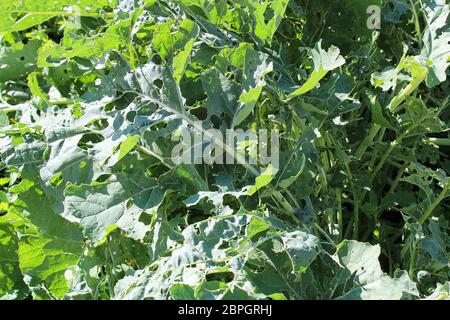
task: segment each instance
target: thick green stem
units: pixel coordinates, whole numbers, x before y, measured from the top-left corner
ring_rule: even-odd
[[[399,183],[401,178],[403,175],[406,168],[407,167],[402,167],[398,172],[396,177],[391,186],[389,190],[389,193],[393,193],[397,187]]]
[[[416,254],[416,242],[414,241],[412,245],[412,249],[411,254],[409,268],[409,276],[412,280],[414,277],[414,266]]]
[[[289,215],[294,218],[298,221],[294,214],[294,210],[290,204],[284,197],[280,192],[276,191],[272,193],[274,194],[273,195],[278,202],[280,203],[284,210],[286,210]]]
[[[428,138],[424,141],[427,142],[440,146],[450,146],[450,138]]]
[[[416,31],[416,35],[418,38],[417,40],[420,45],[422,42],[422,33],[420,25],[419,18],[416,8],[415,4],[414,4],[413,0],[410,0],[411,7],[413,11],[415,27]]]
[[[398,106],[403,103],[407,96],[409,96],[414,90],[418,88],[421,83],[426,79],[428,73],[426,69],[423,69],[417,76],[413,78],[409,84],[400,92],[400,94],[394,97],[389,106],[390,110],[394,113],[398,112],[400,110],[397,110]]]
[[[386,151],[383,155],[372,174],[372,178],[376,176],[382,168],[384,164],[392,152],[399,143],[398,139],[397,141],[396,139],[394,142],[390,144],[390,145]]]
[[[430,217],[435,209],[445,198],[449,196],[448,191],[449,191],[447,186],[446,185],[440,194],[435,200],[427,209],[419,220],[418,223],[421,225]]]
[[[300,205],[294,195],[287,189],[285,189],[285,191],[288,196],[292,201],[297,208],[300,208]]]
[[[336,191],[337,210],[337,217],[338,227],[339,237],[339,241],[340,243],[343,239],[343,220],[342,201],[342,194],[341,196],[342,190],[338,188],[336,188],[335,193]]]
[[[325,231],[316,223],[314,225],[317,230],[318,230],[320,234],[322,234],[327,241],[331,244],[335,245],[335,243]]]
[[[408,96],[416,90],[421,83],[426,79],[428,73],[426,69],[423,69],[418,75],[414,77],[408,85],[396,96],[392,100],[389,105],[389,109],[395,114],[399,111],[398,108]],[[378,124],[374,123],[365,139],[361,143],[355,153],[355,157],[359,160],[372,142],[382,127]]]
[[[355,153],[355,157],[359,160],[373,141],[375,137],[378,133],[381,128],[381,126],[375,123],[374,122],[368,134],[361,143]]]
[[[353,230],[353,238],[354,240],[358,240],[359,232],[359,200],[357,201],[355,201],[354,208],[354,213]]]

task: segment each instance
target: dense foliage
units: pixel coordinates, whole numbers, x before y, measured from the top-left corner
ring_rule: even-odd
[[[449,122],[450,7],[445,0],[177,0],[0,0],[0,48],[0,297],[4,299],[443,299],[450,297],[450,149]],[[280,133],[280,171],[275,175],[259,175],[262,165],[174,164],[171,157],[174,133],[198,131],[190,123],[201,120],[203,129],[277,129]],[[381,7],[381,28],[369,29],[370,5]],[[242,153],[252,152],[252,141],[241,146]]]

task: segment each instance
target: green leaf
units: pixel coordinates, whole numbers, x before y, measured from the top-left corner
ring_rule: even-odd
[[[423,66],[427,67],[428,71],[426,82],[429,88],[436,86],[447,79],[446,71],[450,63],[450,26],[448,23],[448,18],[450,14],[450,6],[444,2],[446,0],[439,0],[434,4],[430,3],[425,5],[426,24],[426,28],[423,33],[423,47],[420,56]]]
[[[27,277],[26,279],[27,285],[32,289],[36,299],[41,299],[62,298],[69,292],[72,279],[75,275],[77,265],[79,261],[82,251],[82,242],[68,242],[63,239],[48,237],[38,233],[20,242],[18,253],[19,254],[20,268]]]
[[[88,37],[78,36],[68,32],[67,31],[60,45],[58,44],[48,42],[40,48],[37,61],[38,67],[45,67],[54,66],[55,62],[59,63],[62,59],[69,59],[77,57],[84,58],[89,58],[103,55],[108,51],[114,49],[119,49],[125,42],[124,34],[127,34],[127,30],[129,25],[129,21],[123,20],[111,26],[102,34],[95,35],[94,37]]]
[[[286,101],[290,101],[294,98],[304,94],[310,91],[316,87],[320,80],[326,76],[328,72],[333,70],[345,64],[345,60],[340,54],[339,48],[332,46],[326,51],[322,49],[322,44],[320,40],[316,45],[316,46],[311,52],[312,57],[314,62],[314,69],[306,82],[299,88],[293,92],[287,97]]]
[[[254,50],[252,45],[248,43],[241,43],[239,47],[230,49],[228,48],[222,50],[219,55],[218,66],[224,74],[228,66],[232,66],[238,68],[243,77],[242,82],[242,92],[239,98],[240,105],[234,111],[232,127],[235,127],[241,124],[252,112],[261,94],[262,89],[265,85],[265,76],[273,70],[273,64],[268,59],[268,55]]]
[[[317,256],[321,250],[320,245],[319,239],[314,236],[303,231],[294,231],[294,232],[283,234],[281,238],[282,238],[285,248],[293,264],[293,270],[296,272],[303,272],[307,269]]]
[[[388,119],[384,112],[383,108],[377,100],[375,95],[370,98],[372,117],[372,118],[375,123],[383,127],[395,130],[394,126],[391,123]]]
[[[180,68],[180,64],[184,65],[187,58],[190,54],[194,41],[198,34],[199,29],[196,23],[189,19],[183,19],[180,25],[174,25],[174,21],[170,20],[164,23],[158,24],[154,33],[152,44],[156,51],[160,54],[162,58],[171,61],[173,60],[174,69],[176,70]]]
[[[35,298],[42,299],[62,298],[69,292],[70,288],[71,278],[74,274],[75,268],[81,256],[83,248],[83,240],[79,227],[55,214],[51,208],[49,201],[38,188],[31,186],[25,191],[20,193],[14,205],[24,211],[27,215],[27,217],[37,228],[29,232],[19,243],[18,255],[20,268],[25,276],[26,275],[25,281],[32,291]]]
[[[351,0],[306,1],[270,0],[96,0],[0,0],[0,243],[0,299],[168,299],[208,300],[417,299],[448,299],[449,261],[450,252],[448,210],[450,187],[448,84],[450,10],[447,1]],[[197,161],[193,164],[176,164],[174,151],[194,151],[187,139],[201,132],[209,139],[213,129],[225,134],[230,129],[252,132],[273,131],[280,133],[279,148],[270,148],[271,156],[279,157],[279,167],[254,163],[223,164]],[[237,144],[238,155],[256,155],[265,142],[250,138]],[[193,144],[208,152],[213,144],[205,139]],[[377,19],[381,17],[381,30],[377,30]]]
[[[229,79],[216,68],[212,68],[203,73],[201,76],[203,87],[208,97],[203,106],[207,111],[209,116],[215,115],[220,117],[223,112],[233,118],[234,113],[240,94],[240,88],[238,84]]]
[[[174,79],[178,82],[176,83],[180,83],[181,79],[185,72],[186,68],[188,64],[188,60],[192,52],[193,45],[195,41],[195,39],[191,39],[185,46],[183,50],[178,53],[174,58],[173,64],[174,72]]]
[[[9,122],[9,118],[8,116],[5,112],[0,110],[0,128],[8,126],[10,121]]]
[[[282,171],[281,174],[277,180],[277,186],[278,184],[281,188],[286,189],[294,183],[299,177],[302,174],[305,167],[306,159],[305,155],[302,155],[301,160],[291,160],[288,166],[285,166]]]
[[[20,228],[20,217],[10,214],[0,217],[0,255],[1,259],[0,268],[0,299],[6,299],[10,300],[17,299],[24,299],[28,293],[28,289],[23,280],[23,276],[19,266],[19,258],[17,253],[19,246],[19,238],[14,230]]]
[[[250,196],[255,194],[257,191],[271,183],[273,179],[273,168],[271,163],[265,170],[265,171],[261,173],[262,174],[257,177],[256,178],[255,185],[248,188],[247,192]]]
[[[421,241],[421,246],[430,254],[433,261],[442,267],[450,265],[450,254],[449,256],[448,251],[447,245],[445,241],[445,235],[440,229],[439,225],[435,221],[431,220],[428,227],[431,232],[431,237]]]
[[[338,245],[335,259],[345,268],[345,272],[348,272],[347,276],[353,278],[354,287],[338,299],[353,300],[367,300],[390,299],[402,299],[409,291],[409,287],[406,287],[407,283],[393,279],[382,272],[378,259],[380,252],[380,247],[354,241],[346,240]]]
[[[119,156],[118,161],[119,161],[124,158],[127,154],[133,150],[137,144],[140,138],[140,136],[138,135],[134,135],[132,136],[128,136],[120,145],[119,152]]]
[[[0,24],[0,33],[9,32],[15,32],[25,30],[37,25],[41,24],[50,19],[56,16],[64,16],[69,17],[78,14],[88,16],[99,16],[96,14],[91,12],[92,9],[98,9],[112,5],[114,5],[115,1],[101,0],[92,3],[92,1],[86,0],[70,0],[47,2],[45,4],[30,0],[19,1],[15,0],[4,0],[0,5],[0,10],[4,16],[4,18]],[[68,10],[71,6],[75,6],[75,9]]]
[[[111,227],[116,225],[128,233],[130,237],[137,239],[142,239],[149,230],[145,224],[139,221],[139,218],[144,211],[151,213],[157,209],[163,199],[163,194],[155,179],[146,177],[145,175],[135,176],[131,176],[121,173],[114,176],[107,182],[89,185],[80,185],[82,186],[69,185],[66,189],[65,196],[65,217],[76,218],[83,227],[83,234],[95,241],[99,241],[106,235]]]
[[[23,76],[30,73],[36,69],[38,50],[41,44],[41,41],[36,39],[24,44],[22,42],[14,43],[11,47],[0,46],[0,82],[5,82],[9,80],[15,80],[19,79]]]
[[[289,1],[290,0],[261,1],[255,0],[247,0],[243,3],[248,7],[250,14],[252,18],[253,26],[253,31],[256,37],[263,42],[271,43],[272,39],[280,24],[285,14]],[[269,10],[272,14],[272,17],[268,20],[266,15]]]

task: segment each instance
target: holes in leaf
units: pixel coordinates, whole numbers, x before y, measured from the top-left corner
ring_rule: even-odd
[[[50,184],[54,186],[55,187],[59,186],[62,182],[64,179],[63,175],[61,174],[63,173],[58,173],[54,175],[50,180]]]
[[[194,107],[202,104],[208,97],[204,88],[202,81],[198,78],[193,79],[189,78],[190,79],[185,79],[181,82],[180,87],[182,94],[182,96],[186,98],[186,105],[190,107]]]
[[[197,236],[199,236],[201,232],[199,228],[198,227],[194,227],[194,231]]]
[[[163,83],[161,79],[157,79],[153,81],[153,84],[160,90],[162,89],[163,85]]]
[[[417,51],[419,48],[418,44],[416,42],[412,42],[411,45],[412,48]]]
[[[132,122],[134,122],[134,120],[136,116],[136,112],[135,111],[131,111],[127,113],[126,116],[127,121]]]
[[[218,272],[216,273],[210,273],[205,276],[206,280],[206,281],[210,282],[211,281],[218,281],[228,283],[234,280],[234,274],[231,272]]]
[[[93,147],[93,144],[100,142],[104,139],[103,138],[100,134],[92,133],[88,133],[84,135],[83,135],[82,139],[79,141],[78,146],[79,147],[85,150],[89,149]]]
[[[229,246],[229,242],[227,241],[222,241],[218,248],[218,249],[223,250],[227,249]]]
[[[258,264],[250,262],[248,262],[247,261],[246,266],[248,269],[250,271],[254,273],[260,273],[264,272],[265,268],[265,265]],[[255,262],[257,262],[256,260]]]
[[[63,37],[63,33],[61,32],[47,32],[48,37],[55,42],[55,43],[60,44],[61,41]]]
[[[140,216],[138,220],[140,222],[146,225],[150,225],[152,220],[152,215],[149,214],[145,212],[143,212]]]
[[[154,265],[150,267],[149,266],[149,271],[156,272],[158,270],[159,266],[156,264]]]
[[[157,65],[161,65],[163,62],[162,57],[161,59],[160,55],[156,54],[152,56],[150,60],[152,60],[150,61]]]
[[[105,266],[102,266],[100,271],[97,273],[97,277],[100,278],[104,276],[105,274],[106,276],[106,270]]]
[[[138,269],[138,265],[136,260],[134,259],[132,259],[128,261],[128,265],[134,270],[137,270]]]
[[[203,121],[207,119],[208,114],[208,110],[206,108],[202,107],[194,109],[193,109],[189,112],[192,114],[200,120]]]
[[[212,116],[211,117],[211,122],[212,122],[215,129],[219,129],[222,123],[221,119],[215,115],[214,115]]]
[[[238,81],[238,75],[237,77],[238,69],[236,67],[232,66],[228,66],[227,68],[226,75],[230,80],[234,80]]]
[[[275,14],[274,13],[274,12],[272,8],[267,8],[265,12],[264,13],[264,19],[266,24],[273,18]]]
[[[107,181],[111,176],[111,174],[103,174],[99,176],[96,180],[97,183],[102,183]]]
[[[109,123],[108,123],[107,119],[100,119],[98,120],[94,123],[98,128],[99,129],[101,130],[106,128],[107,127]]]
[[[133,206],[133,201],[132,200],[128,200],[126,204],[126,208],[128,209],[131,208],[132,204]],[[132,220],[134,220],[133,218]]]
[[[380,215],[380,220],[387,222],[389,224],[393,225],[400,226],[404,224],[404,220],[402,215],[400,211],[394,210],[384,210]]]

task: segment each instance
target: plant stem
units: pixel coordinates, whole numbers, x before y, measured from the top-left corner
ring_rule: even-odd
[[[375,137],[378,133],[381,128],[381,126],[375,123],[374,122],[372,126],[370,129],[368,134],[361,143],[355,153],[355,157],[359,160],[373,141]]]
[[[293,217],[298,221],[299,220],[295,217],[294,210],[287,200],[284,197],[280,192],[276,191],[272,193],[274,194],[273,195],[278,202],[280,203],[283,208],[283,209],[287,211],[289,215]]]
[[[164,165],[168,168],[171,169],[173,169],[173,166],[172,166],[165,161],[161,156],[150,150],[142,146],[138,145],[136,149],[144,153],[157,159]]]
[[[423,69],[416,77],[414,77],[411,81],[400,93],[400,94],[394,97],[389,106],[390,110],[394,113],[396,113],[400,110],[397,110],[398,106],[401,105],[406,98],[408,96],[424,81],[428,74],[427,69]]]
[[[334,242],[324,230],[316,223],[314,225],[317,230],[318,230],[320,234],[322,234],[329,243],[334,245],[335,244]]]
[[[357,201],[355,201],[354,208],[354,214],[353,231],[353,235],[352,237],[354,240],[358,240],[359,232],[359,200]]]
[[[400,180],[403,175],[404,171],[405,171],[406,167],[402,167],[398,172],[396,177],[391,186],[389,192],[390,193],[394,192],[398,185]]]
[[[382,168],[387,159],[392,152],[399,143],[399,141],[395,140],[394,143],[393,141],[383,155],[376,167],[372,173],[371,177],[374,178],[379,172]]]
[[[419,220],[418,223],[421,225],[430,217],[435,209],[445,198],[449,196],[448,192],[448,188],[446,185],[439,195],[435,200],[427,209]]]
[[[338,227],[339,237],[339,241],[340,243],[343,239],[343,220],[342,201],[342,194],[341,196],[342,190],[338,188],[335,189],[336,194],[337,208],[337,217]]]
[[[285,191],[286,193],[293,202],[296,207],[299,208],[300,208],[300,205],[292,193],[287,189],[285,189]]]
[[[424,141],[427,142],[440,146],[450,146],[450,138],[428,138]]]
[[[411,256],[410,261],[409,269],[408,273],[410,278],[413,279],[414,271],[414,265],[416,254],[416,241],[413,241],[412,248]]]
[[[415,26],[417,39],[419,44],[423,43],[422,42],[422,32],[420,26],[419,19],[415,4],[413,1],[414,0],[410,0],[410,3],[413,11]]]
[[[353,182],[355,180],[354,179],[349,166],[348,163],[344,163],[345,171],[349,179],[352,191],[354,201],[353,202],[353,216],[346,230],[345,235],[345,239],[349,236],[351,229],[349,228],[353,227],[353,237],[355,240],[358,236],[359,230],[359,199],[357,191],[356,193],[356,188]]]

